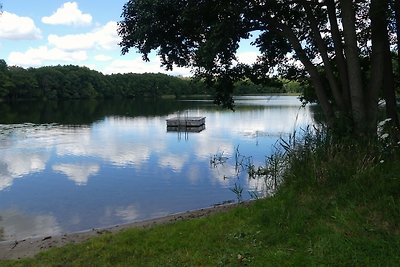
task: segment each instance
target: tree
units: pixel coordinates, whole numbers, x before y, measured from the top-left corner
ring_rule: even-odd
[[[10,89],[14,87],[14,85],[10,77],[7,64],[4,59],[0,59],[0,98],[6,97],[9,93]]]
[[[39,86],[35,76],[34,75],[31,70],[28,70],[21,67],[11,66],[13,67],[9,67],[9,74],[14,86],[10,88],[9,93],[11,99],[26,98],[37,98],[40,94]]]
[[[393,110],[393,101],[395,94],[388,30],[389,12],[389,0],[363,0],[359,1],[343,0],[218,0],[130,0],[123,7],[123,19],[119,24],[119,34],[122,38],[121,45],[123,55],[133,48],[137,48],[145,60],[149,60],[149,55],[154,49],[160,57],[162,65],[171,70],[174,65],[193,67],[197,76],[203,78],[218,90],[216,102],[230,106],[232,102],[232,88],[235,81],[246,76],[256,82],[262,82],[268,79],[273,71],[279,70],[280,75],[288,77],[307,77],[311,84],[329,125],[333,127],[341,125],[358,135],[374,135],[376,131],[379,96],[383,96],[390,107],[387,114],[398,125],[397,112]],[[241,39],[245,39],[256,32],[258,35],[253,44],[259,49],[261,55],[256,63],[250,66],[236,63],[235,54]],[[287,58],[291,56],[302,62],[302,68]]]

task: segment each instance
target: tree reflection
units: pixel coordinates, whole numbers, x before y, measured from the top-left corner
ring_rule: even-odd
[[[4,236],[4,228],[0,226],[0,242],[3,241],[5,241]],[[0,216],[0,223],[2,220],[2,216]]]
[[[126,117],[151,116],[162,116],[187,109],[196,107],[204,104],[204,102],[199,102],[181,101],[162,99],[132,99],[94,100],[79,100],[57,101],[35,101],[13,102],[0,102],[0,124],[31,123],[43,123],[78,124],[90,124],[107,116],[122,116]]]

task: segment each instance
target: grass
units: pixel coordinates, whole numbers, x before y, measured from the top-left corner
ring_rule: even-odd
[[[146,229],[130,229],[117,234],[107,234],[78,245],[69,245],[42,253],[31,259],[0,262],[0,266],[398,266],[400,259],[400,158],[399,149],[395,142],[389,154],[387,147],[382,145],[342,140],[336,143],[331,142],[326,136],[308,136],[295,146],[287,146],[286,160],[288,167],[285,173],[285,180],[277,194],[270,198],[258,200],[223,213]]]

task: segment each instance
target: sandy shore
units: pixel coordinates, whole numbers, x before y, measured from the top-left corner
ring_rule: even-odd
[[[77,243],[85,241],[92,237],[98,236],[110,232],[114,233],[122,230],[135,227],[146,228],[161,224],[169,223],[181,220],[202,217],[218,212],[226,211],[238,205],[236,204],[230,204],[228,205],[224,205],[216,206],[199,210],[170,215],[165,217],[159,218],[138,222],[98,229],[92,229],[87,231],[75,233],[70,233],[57,236],[49,236],[33,238],[29,238],[22,240],[0,242],[0,260],[9,259],[18,259],[26,257],[31,257],[42,251],[55,247],[60,247],[72,243]]]

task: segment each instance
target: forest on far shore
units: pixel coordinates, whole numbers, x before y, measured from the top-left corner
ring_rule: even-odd
[[[72,65],[60,66],[49,66],[37,68],[30,68],[26,69],[21,67],[7,65],[6,61],[0,59],[0,99],[7,100],[38,99],[42,100],[71,99],[108,98],[127,98],[150,97],[156,98],[165,95],[170,95],[178,98],[189,95],[214,95],[213,90],[208,88],[203,82],[186,77],[179,77],[158,73],[154,73],[134,74],[136,73],[106,75],[100,72],[84,67]],[[238,95],[249,94],[290,93],[299,93],[300,89],[300,84],[295,81],[291,81],[280,79],[273,79],[267,84],[261,85],[255,84],[248,80],[244,80],[240,81],[235,84],[234,94]]]

